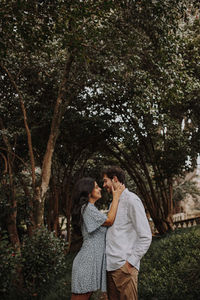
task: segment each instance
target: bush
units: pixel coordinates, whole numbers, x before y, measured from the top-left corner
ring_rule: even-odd
[[[153,242],[149,250],[141,262],[141,268],[139,278],[139,295],[141,300],[181,300],[179,299],[191,300],[198,299],[200,292],[200,246],[200,227],[194,227],[190,229],[178,230],[173,233]]]
[[[62,278],[58,279],[60,280],[55,281],[55,284],[51,286],[51,288],[46,295],[42,300],[66,300],[71,298],[71,274],[72,264],[76,253],[72,253],[74,254],[68,254],[65,259],[66,259],[65,265],[66,265],[65,271],[62,275]]]
[[[0,299],[5,300],[9,300],[44,299],[47,294],[49,294],[50,289],[57,286],[57,291],[63,292],[66,289],[65,293],[70,290],[70,280],[68,286],[63,278],[65,274],[70,274],[69,268],[71,269],[71,259],[69,267],[65,256],[65,242],[55,237],[53,233],[49,233],[46,228],[40,228],[34,232],[34,234],[31,238],[27,236],[23,241],[21,248],[21,254],[17,255],[10,244],[7,236],[1,237],[0,248]],[[19,267],[21,268],[24,281],[24,286],[20,289],[17,285]]]
[[[53,233],[49,233],[47,229],[43,228],[39,228],[34,234],[31,239],[28,237],[24,240],[22,249],[23,265],[23,270],[25,286],[30,299],[32,297],[39,299],[43,299],[48,292],[51,287],[55,284],[55,281],[60,279],[66,271],[65,246],[64,241],[61,240],[55,237]]]
[[[23,300],[27,299],[48,300],[58,300],[70,299],[71,289],[71,269],[73,260],[76,253],[64,255],[65,244],[44,228],[37,230],[37,231],[32,238],[26,238],[23,243],[22,250],[22,259],[14,254],[13,250],[6,237],[1,239],[0,248],[0,299],[5,300],[14,300],[18,299]],[[149,250],[141,262],[141,269],[139,275],[139,300],[193,300],[199,298],[200,290],[200,227],[194,227],[186,230],[181,229],[175,232],[162,238],[158,238],[154,240]],[[19,291],[17,296],[16,286],[12,284],[17,274],[16,270],[20,263],[22,263],[26,292]],[[93,295],[92,299],[103,299],[102,294],[97,292]]]
[[[8,299],[11,290],[15,291],[15,286],[17,274],[17,270],[20,265],[21,261],[21,257],[15,253],[15,252],[9,241],[8,237],[5,232],[1,237],[0,246],[0,299]]]

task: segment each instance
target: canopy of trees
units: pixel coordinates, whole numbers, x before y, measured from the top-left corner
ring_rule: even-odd
[[[173,187],[176,178],[195,168],[200,144],[199,118],[200,74],[199,60],[200,56],[199,40],[200,28],[198,1],[171,0],[115,1],[100,0],[96,1],[65,0],[47,1],[2,1],[0,10],[2,27],[0,46],[1,56],[0,91],[1,100],[0,105],[0,230],[8,230],[11,242],[20,254],[20,228],[26,230],[31,237],[34,229],[44,224],[59,235],[60,229],[58,215],[67,217],[68,241],[70,245],[71,192],[75,180],[85,174],[99,176],[100,168],[105,164],[117,164],[126,170],[127,175],[135,190],[139,194],[157,229],[162,234],[172,229]]]

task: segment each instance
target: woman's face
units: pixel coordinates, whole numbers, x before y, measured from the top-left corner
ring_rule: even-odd
[[[95,181],[95,185],[93,191],[92,189],[91,198],[93,198],[95,201],[101,198],[101,189]]]

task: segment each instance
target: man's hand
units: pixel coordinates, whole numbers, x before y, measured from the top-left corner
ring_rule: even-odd
[[[132,266],[127,260],[125,264],[129,272],[131,272],[131,270],[135,267],[133,266]]]

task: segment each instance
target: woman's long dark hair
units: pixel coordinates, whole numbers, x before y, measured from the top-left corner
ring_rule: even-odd
[[[77,181],[74,187],[72,197],[72,223],[74,231],[79,234],[81,233],[82,218],[82,214],[83,210],[87,206],[89,198],[89,196],[94,188],[95,184],[95,179],[89,177],[85,177]]]

